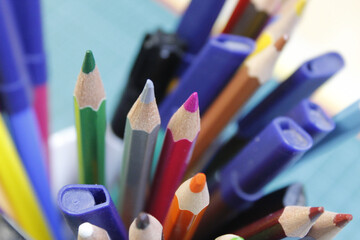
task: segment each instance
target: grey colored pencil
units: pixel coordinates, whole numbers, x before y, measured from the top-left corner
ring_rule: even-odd
[[[151,80],[147,80],[144,89],[128,113],[126,122],[124,140],[124,146],[122,168],[120,178],[119,207],[122,219],[126,227],[129,227],[133,219],[142,211],[150,189],[150,173],[154,150],[158,133],[160,126],[160,117],[155,99],[154,90],[154,86]]]
[[[78,229],[78,236],[77,240],[110,240],[110,238],[106,230],[91,224],[87,222],[85,222],[80,225]]]
[[[161,224],[156,218],[149,214],[143,212],[142,211],[132,223],[129,229],[129,240],[162,240],[164,239],[163,234],[163,228]]]

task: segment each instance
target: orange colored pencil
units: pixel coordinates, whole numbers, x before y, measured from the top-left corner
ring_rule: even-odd
[[[190,177],[195,173],[201,171],[206,164],[204,161],[199,161],[200,158],[205,151],[235,115],[238,111],[255,92],[260,86],[270,79],[272,74],[275,63],[279,55],[287,40],[287,35],[286,35],[279,38],[274,45],[271,45],[259,53],[251,57],[246,59],[243,65],[239,69],[224,89],[204,114],[201,120],[201,128],[189,166],[185,177]]]
[[[317,220],[308,233],[302,240],[329,240],[334,238],[352,219],[353,218],[351,214],[340,214],[332,212],[326,211],[317,219]]]
[[[206,182],[206,176],[202,173],[198,173],[198,174],[184,182],[177,190],[173,199],[164,224],[164,235],[165,239],[178,240],[190,240],[192,237],[208,205],[210,200],[209,193]]]

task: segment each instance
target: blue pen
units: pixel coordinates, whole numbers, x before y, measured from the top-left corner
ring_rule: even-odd
[[[190,64],[192,60],[193,56],[197,54],[205,44],[210,34],[213,25],[221,9],[225,2],[225,0],[192,0],[190,4],[182,17],[178,26],[176,32],[179,38],[185,41],[187,45],[187,53],[182,62],[180,66],[178,72],[180,77]]]
[[[60,229],[60,216],[57,211],[51,197],[51,193],[49,183],[45,169],[45,162],[38,128],[33,109],[30,104],[24,85],[28,78],[26,67],[22,56],[21,47],[15,25],[11,7],[8,0],[2,0],[0,3],[0,34],[1,38],[0,51],[0,78],[1,110],[6,112],[10,131],[18,151],[38,199],[53,234],[55,239],[62,239]]]
[[[255,45],[253,40],[248,38],[232,35],[223,34],[209,40],[194,60],[190,67],[186,70],[181,79],[177,88],[166,97],[160,105],[159,110],[162,121],[162,127],[166,127],[171,117],[192,92],[198,92],[199,98],[201,101],[199,103],[200,112],[204,113],[208,107],[221,91],[243,61],[253,50]]]
[[[275,119],[264,129],[240,152],[223,168],[214,174],[207,177],[211,201],[199,226],[198,231],[199,235],[195,235],[195,239],[208,239],[206,235],[212,232],[208,229],[215,231],[231,221],[240,212],[248,208],[252,203],[263,196],[263,187],[266,185],[289,165],[299,159],[305,152],[311,148],[313,142],[310,135],[291,119],[287,117],[279,117]]]
[[[294,120],[300,126],[312,137],[314,145],[321,141],[327,135],[335,129],[335,124],[333,120],[329,117],[320,106],[310,101],[310,100],[305,99],[302,101],[288,112],[286,115]]]
[[[320,155],[325,152],[338,146],[345,142],[349,139],[355,137],[360,131],[360,100],[357,100],[352,104],[332,118],[335,123],[335,129],[329,134],[325,138],[306,154],[302,160],[310,159]]]
[[[100,185],[95,185],[75,184],[65,186],[58,192],[58,204],[68,224],[76,237],[77,235],[78,227],[83,223],[88,222],[102,228],[107,231],[111,239],[124,240],[128,239],[127,232],[120,217],[110,196],[110,195],[104,186]]]
[[[24,53],[25,60],[32,85],[34,99],[33,100],[33,104],[36,116],[39,123],[39,127],[43,144],[47,151],[48,127],[47,99],[46,72],[46,59],[43,45],[40,4],[40,0],[17,0],[11,2],[14,12]],[[49,172],[49,166],[48,157],[46,162],[47,172]]]

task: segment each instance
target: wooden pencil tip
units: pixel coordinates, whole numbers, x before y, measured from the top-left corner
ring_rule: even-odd
[[[277,51],[281,51],[287,42],[289,37],[287,36],[289,35],[285,34],[279,38],[275,43],[274,45],[277,50]]]
[[[87,50],[85,55],[82,67],[82,72],[87,74],[93,71],[95,67],[95,60],[93,54],[91,50]]]
[[[153,82],[149,79],[146,82],[146,83],[140,96],[140,101],[146,104],[148,104],[153,101],[155,97],[154,88]]]
[[[305,0],[298,0],[296,3],[295,10],[296,8],[296,14],[299,16],[301,16],[304,9],[306,5],[307,1]]]
[[[203,173],[198,173],[191,179],[190,184],[190,189],[193,193],[197,193],[201,192],[204,188],[206,183],[206,175]]]
[[[309,217],[311,221],[312,219],[312,221],[317,219],[324,211],[324,207],[311,207],[310,210]]]
[[[91,237],[94,231],[94,230],[91,224],[87,222],[84,223],[79,226],[78,233],[81,237],[86,238]]]
[[[198,107],[199,107],[199,103],[198,96],[197,92],[195,92],[191,94],[189,98],[185,101],[184,105],[183,105],[185,109],[186,110],[193,113],[193,112],[197,111]]]
[[[141,212],[136,219],[136,227],[139,229],[144,229],[148,226],[150,222],[149,218],[147,214],[143,212]]]
[[[353,218],[354,217],[350,214],[337,214],[334,219],[333,221],[336,226],[340,228],[342,228],[346,226]]]

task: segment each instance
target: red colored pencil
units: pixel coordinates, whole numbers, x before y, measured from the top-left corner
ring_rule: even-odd
[[[308,233],[302,240],[329,240],[334,238],[352,219],[353,218],[351,214],[340,214],[332,212],[326,211],[317,219],[317,220]]]
[[[171,118],[167,127],[165,138],[163,145],[154,179],[150,193],[147,211],[162,223],[163,223],[175,192],[179,186],[187,166],[188,162],[191,157],[193,148],[198,134],[200,130],[200,119],[198,103],[198,97],[197,93],[193,93]]]
[[[228,21],[222,32],[223,33],[231,33],[232,30],[247,6],[250,0],[239,0],[238,3],[234,9],[231,16]]]
[[[247,240],[279,240],[288,237],[303,237],[307,234],[311,227],[319,217],[324,211],[324,207],[312,207],[292,206],[288,206],[265,217],[235,232],[235,234],[241,236]]]

